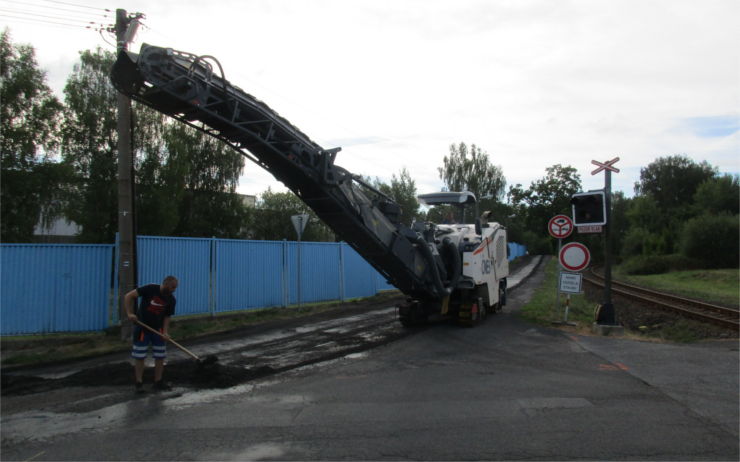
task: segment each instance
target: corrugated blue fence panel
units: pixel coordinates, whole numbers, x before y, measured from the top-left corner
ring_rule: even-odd
[[[176,316],[298,304],[298,243],[285,241],[245,241],[139,236],[137,241],[138,251],[138,284],[159,283],[170,273],[181,281],[176,294],[178,301]],[[108,326],[109,305],[114,298],[111,283],[116,267],[113,261],[114,245],[4,244],[0,247],[0,335],[102,330]],[[346,243],[301,242],[300,247],[300,303],[306,303],[372,296],[381,290],[395,289],[391,284]],[[526,246],[509,242],[509,259],[526,255]]]
[[[68,245],[2,244],[0,248],[0,334],[5,335],[62,332],[97,331],[106,328],[111,289],[113,245]]]
[[[509,250],[508,260],[510,261],[516,258],[523,256],[527,254],[527,246],[516,243],[510,242],[508,245],[508,252]]]
[[[329,300],[336,300],[341,298],[340,289],[339,252],[339,244],[335,243],[313,242],[288,242],[287,268],[290,292],[289,293],[289,304],[297,304],[299,300],[298,285],[299,244],[300,246],[300,303],[311,303]]]
[[[378,291],[391,290],[397,290],[397,288],[391,284],[388,283],[386,277],[376,271],[375,273],[376,275],[376,287]]]
[[[282,306],[284,302],[283,262],[286,243],[269,241],[215,240],[216,251],[214,292],[215,300],[215,311],[220,312],[276,306]]]
[[[209,296],[211,253],[211,239],[179,238],[141,236],[137,237],[138,286],[151,283],[160,283],[168,275],[175,275],[179,281],[178,290],[174,293],[177,300],[175,316],[206,313],[209,311]]]
[[[353,298],[371,296],[377,294],[377,271],[358,254],[355,250],[345,243],[341,243],[344,247],[344,280],[345,298]]]

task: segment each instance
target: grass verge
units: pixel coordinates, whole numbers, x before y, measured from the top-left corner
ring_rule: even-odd
[[[643,340],[689,343],[709,338],[725,338],[730,336],[726,331],[709,324],[687,319],[675,314],[655,309],[618,297],[614,301],[618,320],[625,328],[627,337]],[[521,317],[530,322],[541,325],[553,326],[553,322],[564,321],[565,296],[561,294],[560,306],[556,308],[556,283],[559,270],[557,260],[551,257],[545,267],[545,277],[541,285],[535,292],[529,303],[522,307]],[[602,299],[602,289],[597,289],[588,284],[584,284],[585,294],[572,294],[570,300],[568,321],[575,323],[575,327],[561,327],[565,330],[582,334],[590,334],[595,317],[595,310]],[[693,298],[704,299],[698,294],[694,293]],[[663,287],[663,290],[673,292],[670,287]],[[711,276],[720,279],[727,276]],[[625,280],[616,275],[616,279]],[[723,274],[726,270],[719,270]]]
[[[568,321],[576,323],[579,327],[589,326],[593,323],[595,306],[595,302],[588,300],[585,294],[571,294],[569,302],[566,294],[560,294],[559,307],[556,291],[556,284],[559,271],[557,259],[551,257],[545,265],[545,277],[540,287],[535,292],[531,299],[522,309],[521,316],[528,321],[542,325],[550,325],[554,322],[564,321],[565,317],[566,302],[568,307]]]
[[[737,307],[740,306],[740,269],[695,270],[670,272],[662,274],[646,275],[626,275],[616,267],[615,278],[628,283],[671,293],[691,298],[699,299],[717,304]]]

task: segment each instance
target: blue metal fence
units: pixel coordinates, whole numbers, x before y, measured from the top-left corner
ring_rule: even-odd
[[[3,244],[0,249],[0,331],[2,335],[75,331],[93,331],[105,329],[108,325],[108,313],[111,291],[114,245]]]
[[[524,245],[510,242],[508,245],[508,260],[510,261],[516,258],[527,255],[527,247]]]
[[[158,283],[169,274],[177,276],[180,282],[177,293],[176,316],[215,313],[371,296],[394,287],[346,243],[332,243],[277,241],[253,241],[139,236],[137,240],[138,284]],[[87,331],[98,331],[118,322],[115,273],[117,266],[114,245],[1,244],[0,252],[0,335]],[[510,259],[526,254],[526,247],[509,243]]]

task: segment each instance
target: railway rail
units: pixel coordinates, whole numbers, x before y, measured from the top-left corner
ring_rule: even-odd
[[[704,322],[708,322],[728,328],[736,330],[740,327],[740,310],[721,306],[675,295],[657,291],[617,281],[612,280],[612,293],[634,300],[654,306],[660,309],[680,314],[680,315]],[[599,287],[604,287],[604,277],[593,269],[583,276],[586,281]]]

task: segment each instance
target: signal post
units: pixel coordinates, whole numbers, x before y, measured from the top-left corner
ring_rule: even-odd
[[[611,172],[619,173],[619,169],[613,166],[621,158],[617,157],[613,159],[603,162],[592,160],[592,164],[599,166],[590,173],[594,176],[604,170],[605,174],[605,186],[603,191],[594,191],[587,193],[581,193],[574,195],[572,201],[574,222],[578,226],[604,226],[604,241],[605,263],[604,276],[605,280],[604,289],[604,301],[599,308],[593,330],[605,335],[616,333],[623,328],[617,324],[614,306],[612,302],[611,287],[612,278],[611,269],[612,262],[611,223]]]

